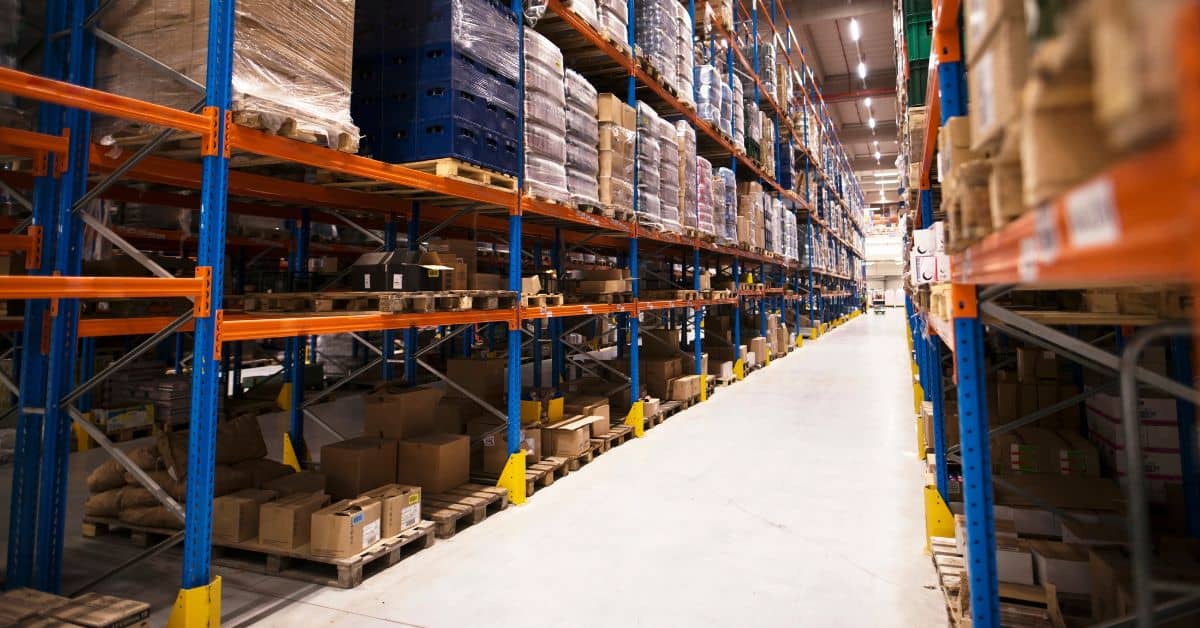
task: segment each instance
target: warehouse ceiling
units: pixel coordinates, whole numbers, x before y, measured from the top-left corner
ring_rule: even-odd
[[[898,152],[897,108],[895,82],[896,72],[896,40],[893,31],[893,0],[783,0],[790,21],[814,76],[824,95],[832,118],[868,201],[872,203],[880,202],[880,189],[884,190],[886,202],[895,202],[898,174],[894,162]],[[866,78],[860,78],[856,69],[860,60],[866,67]],[[859,38],[856,42],[852,36],[851,20],[857,21]]]

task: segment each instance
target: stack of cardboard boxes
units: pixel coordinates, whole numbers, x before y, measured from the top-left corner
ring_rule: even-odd
[[[909,273],[910,283],[915,286],[950,281],[950,258],[946,252],[946,233],[944,224],[940,220],[927,229],[913,229],[912,247],[908,252]]]
[[[599,198],[602,205],[628,212],[632,212],[633,198],[633,171],[636,145],[637,117],[636,111],[611,92],[598,95],[597,104],[599,127]]]

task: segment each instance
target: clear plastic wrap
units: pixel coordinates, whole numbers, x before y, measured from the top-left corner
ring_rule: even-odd
[[[713,207],[714,209],[712,166],[708,160],[702,157],[696,157],[697,181],[697,229],[704,234],[717,235],[713,218]]]
[[[660,179],[659,193],[660,209],[660,218],[664,229],[674,231],[680,227],[680,217],[679,196],[682,182],[680,180],[680,152],[676,135],[675,125],[660,118],[655,121],[655,135],[660,147],[659,173]]]
[[[585,78],[574,70],[566,69],[564,73],[564,83],[567,105],[596,117],[598,93],[595,87]]]
[[[746,128],[746,139],[748,144],[751,140],[756,145],[761,145],[762,139],[762,125],[759,107],[752,101],[745,102]]]
[[[760,70],[759,74],[767,93],[774,97],[777,82],[776,67],[776,56],[775,47],[772,43],[764,42],[759,45]]]
[[[700,118],[719,127],[721,118],[722,104],[721,74],[711,65],[700,65],[696,72],[697,111]]]
[[[638,107],[637,184],[637,212],[639,220],[657,226],[660,222],[661,205],[659,195],[661,183],[659,172],[661,155],[659,143],[654,133],[655,121],[658,117],[646,104],[639,102]]]
[[[355,0],[296,0],[284,6],[267,0],[243,0],[236,5],[232,66],[232,107],[241,122],[276,132],[287,125],[294,135],[348,150],[357,149],[359,131],[351,119],[350,98],[354,50]],[[101,18],[100,28],[202,86],[206,79],[209,2],[201,0],[114,0]],[[152,69],[112,46],[100,45],[96,56],[95,85],[98,89],[185,110],[196,104],[202,94],[179,80]],[[99,137],[121,132],[138,123],[103,118],[94,127]]]
[[[524,51],[527,70],[531,64],[547,69],[553,75],[561,77],[564,72],[564,62],[561,50],[545,36],[530,28],[525,28],[525,46]]]
[[[730,168],[721,167],[716,170],[716,177],[722,181],[722,186],[718,188],[714,187],[714,191],[719,191],[723,194],[720,203],[723,215],[719,218],[714,217],[715,220],[723,224],[722,235],[727,242],[735,243],[737,239],[737,201],[736,178],[735,174]]]
[[[636,15],[635,24],[636,43],[644,56],[648,58],[651,65],[661,76],[663,83],[670,85],[675,85],[678,27],[674,5],[678,3],[673,0],[641,0],[635,4]]]
[[[535,154],[551,158],[558,158],[561,164],[565,160],[566,148],[566,137],[563,132],[562,119],[560,118],[557,125],[544,125],[541,120],[526,119],[525,128],[525,146],[526,154]]]
[[[626,0],[597,0],[597,4],[602,33],[606,35],[611,41],[618,42],[628,45],[628,8]]]
[[[550,69],[537,64],[527,64],[525,73],[526,103],[527,112],[531,102],[538,97],[542,98],[548,105],[556,105],[560,108],[565,106],[566,100],[562,71],[554,72]]]
[[[680,100],[686,103],[694,104],[693,94],[694,64],[695,60],[693,38],[694,31],[691,19],[683,3],[675,3],[677,24],[676,77]]]
[[[568,135],[567,142],[566,165],[566,179],[569,202],[576,206],[582,205],[599,206],[598,153],[594,142],[589,143]]]
[[[744,110],[739,106],[732,108],[731,135],[736,146],[743,146],[745,142],[745,129]],[[731,98],[734,103],[741,103],[743,100],[743,88],[741,80],[735,75],[732,79],[732,87]]]
[[[525,180],[526,192],[536,197],[566,204],[570,198],[567,190],[566,171],[564,164],[565,158],[554,159],[527,152],[525,156]]]
[[[696,224],[697,182],[696,159],[696,131],[687,120],[680,120],[675,123],[676,141],[679,148],[680,192],[679,196],[680,200],[679,211],[681,224],[694,227]]]
[[[585,22],[591,26],[597,31],[601,31],[603,27],[600,17],[600,11],[595,0],[572,0],[563,3],[568,7]]]
[[[762,248],[766,251],[771,252],[775,250],[778,225],[776,214],[777,207],[774,202],[774,199],[767,197],[762,206],[763,239]]]
[[[728,136],[734,137],[734,127],[733,122],[735,109],[741,110],[735,103],[740,103],[740,100],[735,100],[735,94],[728,83],[721,83],[721,90],[722,94],[721,101],[720,130]]]
[[[594,112],[590,113],[586,111],[578,109],[571,104],[564,110],[567,135],[581,140],[588,141],[594,146],[598,135],[598,123]]]

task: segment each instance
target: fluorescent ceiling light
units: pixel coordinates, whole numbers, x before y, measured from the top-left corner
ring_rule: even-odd
[[[858,75],[861,79],[865,79],[867,76],[867,68],[864,62],[860,61],[857,66],[857,71]]]
[[[876,128],[876,121],[873,116],[871,116],[868,121],[868,125],[871,130],[872,128],[872,130]]]
[[[849,24],[849,34],[852,41],[858,41],[861,36],[861,32],[859,24],[857,20],[852,18]]]
[[[872,104],[872,98],[868,97],[864,99],[864,105],[868,108],[870,108]]]

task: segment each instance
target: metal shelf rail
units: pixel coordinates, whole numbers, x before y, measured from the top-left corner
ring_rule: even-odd
[[[219,383],[223,377],[241,378],[240,341],[284,337],[291,418],[286,448],[299,462],[305,459],[304,428],[311,415],[300,381],[306,347],[319,335],[346,332],[383,332],[381,346],[371,346],[385,375],[415,384],[421,354],[461,339],[464,348],[502,326],[507,329],[507,408],[490,410],[506,419],[511,456],[500,481],[517,504],[524,500],[523,457],[517,454],[524,345],[538,365],[549,342],[554,387],[562,387],[566,354],[567,317],[577,327],[601,316],[617,316],[620,352],[637,365],[642,315],[665,311],[669,324],[691,325],[696,373],[701,369],[701,328],[706,309],[721,307],[757,312],[765,331],[766,313],[794,305],[797,321],[804,304],[819,331],[854,315],[862,289],[862,200],[817,90],[798,52],[781,4],[751,0],[752,39],[756,48],[762,19],[774,40],[787,40],[787,66],[797,63],[808,78],[792,103],[769,102],[777,127],[775,151],[795,139],[794,116],[825,129],[822,146],[800,145],[806,168],[822,181],[815,200],[788,190],[671,95],[629,55],[619,51],[553,0],[549,7],[628,74],[627,102],[635,103],[639,87],[655,92],[669,113],[684,117],[727,152],[732,167],[776,190],[805,220],[810,260],[806,263],[658,231],[524,196],[522,174],[515,192],[430,174],[260,132],[230,121],[234,0],[210,1],[204,102],[189,112],[92,89],[96,20],[109,5],[97,0],[49,0],[42,76],[0,68],[0,90],[40,103],[37,131],[0,128],[0,154],[26,159],[34,166],[29,173],[0,172],[5,191],[34,214],[0,240],[0,252],[24,252],[29,277],[0,276],[0,298],[27,300],[24,319],[0,321],[1,328],[20,332],[21,347],[20,362],[20,394],[6,584],[56,591],[60,588],[70,427],[74,420],[184,521],[182,583],[170,625],[216,625],[221,583],[210,572],[212,484]],[[223,312],[226,248],[238,247],[235,292],[243,286],[247,251],[287,250],[289,276],[299,281],[313,252],[355,255],[372,247],[310,242],[312,223],[345,224],[365,233],[382,228],[381,249],[399,247],[399,218],[405,219],[410,249],[440,229],[455,227],[470,213],[469,233],[483,233],[508,247],[507,286],[519,294],[527,245],[534,245],[534,271],[541,269],[543,245],[561,275],[565,250],[593,248],[617,252],[633,278],[634,302],[419,314],[360,314],[317,316],[276,316]],[[171,499],[83,417],[75,402],[118,370],[173,335],[178,347],[184,330],[194,334],[186,509]],[[677,259],[696,290],[705,268],[724,268],[739,289],[747,272],[776,285],[759,293],[745,287],[729,298],[692,301],[639,301],[645,242],[657,242]],[[107,227],[79,210],[95,199],[153,203],[199,211],[199,239],[184,251],[177,233]],[[239,168],[258,157],[423,194],[410,200],[246,172]],[[81,242],[87,227],[145,266],[152,277],[81,277]],[[113,319],[80,316],[80,299],[188,298],[193,306],[180,315]],[[110,116],[163,128],[162,132],[134,153],[115,157],[90,141],[92,115]],[[146,336],[133,349],[98,374],[76,366],[79,344],[110,336]],[[225,224],[228,213],[287,219],[292,243],[232,237]],[[182,132],[200,138],[199,162],[152,154],[170,135]],[[171,250],[196,257],[194,277],[175,277],[142,251]],[[811,267],[812,244],[832,246],[850,274]],[[417,329],[443,329],[434,345],[418,348]],[[640,432],[641,407],[635,396],[627,420]],[[628,48],[634,49],[633,0],[629,0]],[[629,386],[639,391],[638,368],[629,368]],[[732,57],[737,48],[736,33],[724,33]],[[352,374],[315,395],[319,399],[351,379]],[[404,359],[392,358],[398,334]],[[819,150],[825,156],[818,168],[811,156]],[[521,16],[522,1],[512,0],[511,9]],[[122,178],[154,187],[121,185]],[[422,234],[421,221],[438,225]]]
[[[983,356],[983,335],[993,330],[1049,350],[1074,362],[1123,377],[1123,421],[1129,442],[1136,443],[1134,382],[1149,385],[1178,398],[1180,446],[1187,523],[1191,536],[1200,535],[1200,487],[1194,455],[1194,405],[1200,394],[1190,387],[1192,347],[1181,335],[1200,324],[1153,326],[1136,335],[1120,357],[991,302],[1016,286],[1053,289],[1139,283],[1184,283],[1197,290],[1200,280],[1192,251],[1200,230],[1197,145],[1200,140],[1200,50],[1193,35],[1200,27],[1200,3],[1189,3],[1178,26],[1177,48],[1180,121],[1178,135],[1158,148],[1120,160],[1099,175],[1002,228],[952,258],[951,321],[942,320],[916,308],[911,298],[906,302],[914,360],[914,400],[932,403],[936,486],[926,487],[927,531],[931,536],[953,535],[953,519],[948,512],[948,460],[961,463],[970,560],[967,564],[972,625],[982,628],[1000,625],[995,548],[993,481],[989,442],[992,437],[1035,421],[1098,392],[1094,388],[989,431]],[[960,28],[960,0],[935,0],[927,126],[916,225],[932,223],[930,167],[936,151],[938,127],[950,117],[967,114]],[[1175,589],[1183,597],[1155,605],[1154,593],[1164,585],[1150,578],[1149,527],[1144,486],[1134,474],[1125,487],[1132,549],[1134,614],[1104,624],[1150,626],[1155,620],[1200,611],[1200,589]],[[943,385],[951,375],[942,357],[945,349],[951,350],[962,445],[948,449],[944,440]],[[1154,336],[1170,336],[1170,378],[1136,367],[1138,349]],[[1142,470],[1140,447],[1126,446],[1127,469]]]

